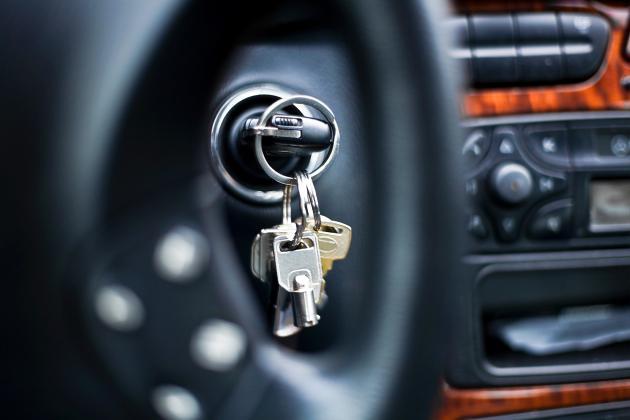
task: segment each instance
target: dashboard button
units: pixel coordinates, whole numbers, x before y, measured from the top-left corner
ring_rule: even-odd
[[[514,242],[518,237],[519,226],[517,218],[513,216],[502,216],[497,221],[497,228],[498,236],[501,241],[508,242]]]
[[[510,204],[518,204],[528,199],[531,195],[533,191],[533,179],[531,173],[527,168],[520,164],[512,162],[506,162],[497,166],[493,171],[490,178],[491,186],[494,192],[501,201]]]
[[[528,233],[531,238],[538,239],[565,238],[570,237],[573,206],[570,200],[563,200],[546,205],[537,211],[532,219],[528,228]]]
[[[557,193],[563,191],[567,187],[567,183],[565,179],[560,177],[555,177],[544,175],[538,177],[537,185],[539,192],[544,195],[548,195]]]
[[[529,151],[539,160],[550,165],[565,167],[569,167],[570,163],[567,131],[560,127],[549,128],[541,127],[529,127],[525,129],[526,137],[526,144]]]
[[[609,33],[609,25],[605,19],[593,14],[567,13],[560,13],[559,17],[562,33],[562,53],[564,57],[566,68],[566,77],[571,80],[583,80],[593,75],[600,67],[607,49]]]
[[[474,75],[475,82],[482,84],[511,84],[516,80],[516,51],[513,19],[511,15],[475,15],[470,18]]]
[[[499,154],[508,156],[516,154],[516,148],[517,136],[516,132],[513,128],[509,127],[498,127],[494,133],[494,141],[498,148]]]
[[[611,138],[610,147],[610,152],[614,155],[618,157],[627,157],[630,153],[630,137],[623,134],[617,134]]]
[[[478,196],[479,192],[479,183],[477,179],[475,178],[471,178],[466,181],[465,186],[465,191],[467,195],[468,196],[472,198]]]
[[[474,237],[481,240],[486,239],[489,235],[489,230],[486,222],[482,215],[478,213],[474,213],[469,216],[467,227],[467,231]]]
[[[500,140],[499,145],[499,152],[502,154],[506,155],[510,155],[514,154],[515,150],[514,142],[513,141],[505,137]]]
[[[487,153],[490,147],[490,139],[486,131],[481,129],[478,129],[471,132],[466,139],[462,151],[466,163],[471,167],[477,166],[483,159]]]
[[[520,82],[549,82],[562,80],[564,76],[561,53],[558,21],[554,13],[524,13],[515,15],[515,22],[517,37],[517,71]]]
[[[629,160],[630,156],[630,127],[617,127],[613,128],[602,128],[594,130],[594,137],[595,149],[598,157],[603,160],[619,159],[620,160]]]

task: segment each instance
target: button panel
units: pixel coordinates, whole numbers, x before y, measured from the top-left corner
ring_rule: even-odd
[[[630,112],[612,111],[501,117],[467,122],[463,152],[467,160],[467,176],[464,190],[468,201],[467,229],[477,252],[515,252],[602,246],[618,246],[628,243],[630,232],[597,232],[590,229],[591,187],[594,181],[614,179],[630,180]]]
[[[523,128],[516,125],[498,125],[487,127],[480,127],[470,130],[464,144],[464,155],[470,154],[469,150],[474,142],[483,143],[484,147],[479,147],[483,152],[475,154],[476,165],[472,170],[474,174],[467,179],[465,189],[468,199],[472,204],[468,226],[469,233],[479,241],[495,241],[505,243],[514,243],[522,236],[523,224],[530,209],[542,200],[559,196],[565,192],[567,187],[566,177],[563,173],[541,167],[527,156]]]
[[[449,29],[455,34],[456,46],[451,54],[461,62],[472,83],[478,87],[485,86],[533,85],[576,82],[585,80],[594,75],[601,66],[607,49],[610,31],[609,23],[599,15],[583,13],[515,13],[511,14],[478,14],[454,18],[449,23]]]

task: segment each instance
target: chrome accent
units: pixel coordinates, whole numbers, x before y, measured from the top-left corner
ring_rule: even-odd
[[[272,104],[264,111],[259,120],[257,129],[264,130],[266,122],[277,112],[291,105],[306,105],[318,110],[332,127],[333,135],[333,142],[327,152],[322,152],[327,154],[323,163],[314,170],[310,169],[306,170],[310,175],[313,180],[317,179],[332,163],[338,152],[340,135],[339,129],[334,115],[329,107],[321,101],[313,97],[304,95],[296,95],[281,99]],[[262,135],[258,134],[255,138],[256,155],[258,161],[262,168],[269,177],[282,184],[289,184],[293,182],[293,178],[282,174],[276,171],[268,162],[264,154],[262,146]]]
[[[232,110],[239,104],[244,101],[257,96],[269,96],[281,99],[291,96],[293,92],[272,84],[263,84],[246,87],[232,94],[221,104],[213,119],[210,136],[210,161],[213,171],[223,186],[244,199],[260,203],[272,204],[281,202],[284,193],[279,185],[277,189],[264,191],[253,189],[242,184],[227,171],[224,162],[224,157],[221,152],[221,141],[219,137],[226,119]],[[311,154],[311,159],[306,169],[312,171],[319,167],[326,157],[327,151],[323,151]],[[306,105],[295,104],[296,108],[306,117],[315,117]]]

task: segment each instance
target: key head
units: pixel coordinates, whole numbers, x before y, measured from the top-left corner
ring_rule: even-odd
[[[316,297],[320,295],[323,276],[322,273],[318,239],[316,234],[310,231],[305,231],[303,237],[301,246],[295,249],[288,249],[294,235],[280,235],[275,237],[273,241],[273,257],[275,262],[276,274],[279,286],[289,292],[297,291],[295,284],[295,278],[300,275],[306,276],[310,281]]]
[[[321,227],[317,233],[319,242],[320,252],[322,259],[334,261],[346,258],[350,248],[352,235],[351,227],[343,223],[323,217]]]
[[[296,227],[292,224],[279,225],[269,228],[262,229],[255,239],[252,245],[251,260],[251,270],[254,275],[262,281],[267,283],[273,281],[275,278],[274,274],[273,245],[274,238],[279,235],[292,235]]]

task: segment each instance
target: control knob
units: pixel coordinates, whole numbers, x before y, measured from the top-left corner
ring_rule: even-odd
[[[490,184],[491,188],[498,198],[504,202],[510,204],[518,204],[528,199],[531,195],[533,191],[533,179],[530,171],[523,165],[513,162],[504,162],[496,167],[493,171],[490,178]]]

